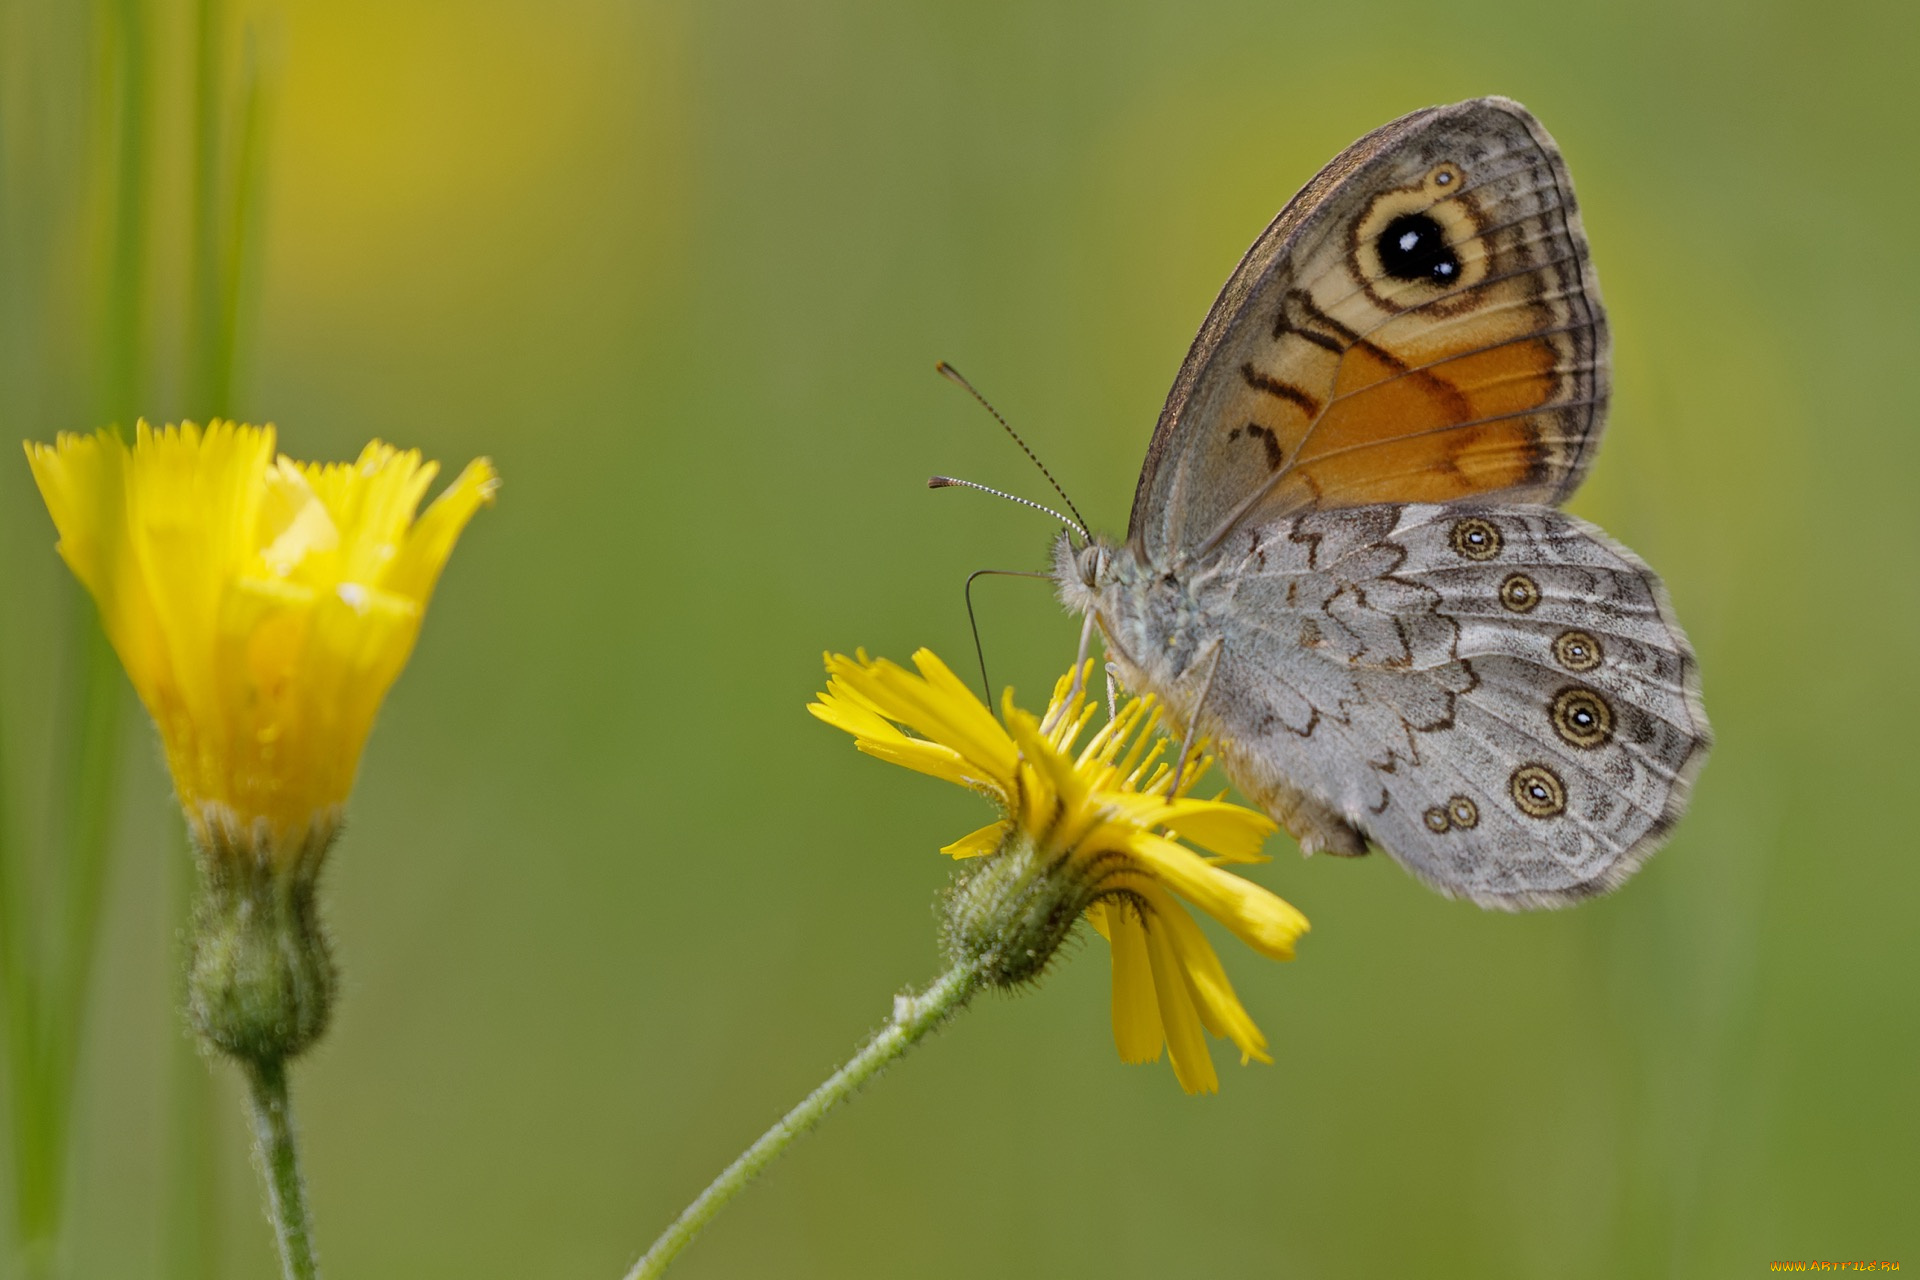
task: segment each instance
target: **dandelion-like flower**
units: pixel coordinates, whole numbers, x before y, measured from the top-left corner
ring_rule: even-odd
[[[1145,1063],[1168,1049],[1177,1080],[1189,1092],[1213,1092],[1219,1085],[1203,1030],[1232,1041],[1245,1059],[1268,1061],[1266,1041],[1236,996],[1216,954],[1185,904],[1199,908],[1261,954],[1286,961],[1309,923],[1293,906],[1225,867],[1264,860],[1259,848],[1276,827],[1265,814],[1222,800],[1188,795],[1206,761],[1178,770],[1165,757],[1166,737],[1152,733],[1161,716],[1150,698],[1132,699],[1076,748],[1095,716],[1081,681],[1061,677],[1045,715],[1037,719],[1004,697],[1002,723],[933,653],[922,649],[914,658],[919,673],[865,656],[828,655],[829,687],[809,709],[819,718],[854,735],[861,751],[980,792],[1000,808],[1001,817],[942,850],[956,859],[980,860],[954,888],[948,910],[948,949],[979,964],[986,982],[1015,986],[1037,976],[1083,915],[1111,943],[1113,1030],[1122,1060]]]
[[[176,789],[199,853],[208,892],[195,953],[195,1018],[230,1052],[296,1053],[320,1029],[332,975],[311,917],[311,886],[338,827],[364,745],[381,702],[410,655],[431,593],[458,536],[498,483],[488,461],[474,461],[417,520],[415,512],[439,468],[419,455],[374,441],[350,464],[307,464],[276,455],[274,429],[215,421],[203,430],[190,423],[154,430],[142,421],[131,447],[110,431],[27,445],[28,462],[59,534],[59,552],[98,604],[104,629],[159,731]],[[313,973],[285,975],[282,939],[241,935],[280,926],[313,933]],[[251,1011],[274,1025],[247,1028],[240,1012],[199,1006],[256,997],[284,1006]],[[226,1044],[265,1035],[264,1047]]]
[[[489,462],[475,461],[416,522],[415,511],[438,468],[414,452],[372,442],[353,464],[305,464],[275,455],[273,429],[215,421],[204,431],[189,423],[156,431],[141,422],[131,448],[107,431],[26,446],[32,470],[60,536],[58,551],[96,600],[109,638],[159,729],[181,804],[203,842],[242,845],[255,854],[286,864],[323,850],[338,822],[376,711],[410,654],[434,584],[463,526],[497,485]]]

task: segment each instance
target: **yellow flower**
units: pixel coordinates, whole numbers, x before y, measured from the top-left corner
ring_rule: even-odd
[[[190,422],[156,431],[142,421],[131,448],[109,431],[26,445],[32,471],[58,532],[60,553],[97,602],[107,634],[159,730],[180,801],[202,849],[236,849],[281,870],[312,870],[333,837],[376,711],[411,652],[433,587],[463,527],[498,484],[488,461],[474,461],[416,521],[416,509],[439,468],[418,454],[371,442],[353,464],[305,464],[275,454],[274,429],[215,421],[203,431]]]
[[[1233,1041],[1246,1059],[1269,1061],[1264,1038],[1236,997],[1215,952],[1181,900],[1207,913],[1256,950],[1274,959],[1289,960],[1308,921],[1293,906],[1221,865],[1264,861],[1259,848],[1276,827],[1266,815],[1225,801],[1196,799],[1185,794],[1207,763],[1194,761],[1175,788],[1174,771],[1162,758],[1166,740],[1151,733],[1160,716],[1151,699],[1133,699],[1076,750],[1095,713],[1082,688],[1063,675],[1043,718],[1037,719],[1003,698],[1004,725],[930,650],[915,654],[918,675],[885,660],[827,655],[828,688],[808,710],[855,736],[860,751],[979,791],[1001,809],[1001,818],[946,847],[948,855],[1014,868],[1009,874],[981,874],[957,887],[948,944],[983,960],[1000,986],[1032,979],[1083,913],[1111,945],[1113,1033],[1123,1061],[1150,1062],[1167,1046],[1178,1081],[1189,1092],[1214,1092],[1219,1085],[1202,1029]],[[1211,852],[1203,857],[1181,838]]]

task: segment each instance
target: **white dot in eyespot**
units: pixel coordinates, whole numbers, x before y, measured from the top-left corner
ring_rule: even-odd
[[[1444,171],[1437,175],[1435,180],[1437,185],[1449,185],[1452,180],[1452,173]]]
[[[1416,247],[1419,241],[1419,233],[1415,231],[1408,231],[1399,238],[1399,246],[1402,251],[1411,251]]]
[[[1438,275],[1445,276],[1449,276],[1453,274],[1454,268],[1452,263],[1444,262],[1436,264],[1435,270]]]

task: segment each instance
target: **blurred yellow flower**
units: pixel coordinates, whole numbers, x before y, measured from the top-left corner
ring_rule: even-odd
[[[933,653],[923,649],[914,656],[918,674],[884,660],[827,655],[828,688],[809,708],[817,717],[854,735],[860,751],[982,792],[1002,811],[1001,819],[963,837],[943,851],[958,859],[1009,860],[1032,871],[1000,882],[990,896],[957,887],[961,934],[988,918],[1016,963],[1001,963],[1002,986],[1034,977],[1082,913],[1112,945],[1112,1028],[1123,1060],[1150,1062],[1167,1046],[1178,1081],[1189,1093],[1215,1091],[1219,1083],[1202,1029],[1233,1041],[1246,1059],[1268,1061],[1266,1041],[1234,994],[1214,950],[1179,898],[1208,913],[1254,949],[1274,959],[1290,959],[1308,920],[1290,904],[1220,865],[1264,860],[1259,848],[1276,827],[1265,814],[1221,800],[1200,800],[1185,794],[1208,762],[1194,761],[1176,786],[1152,699],[1133,699],[1075,751],[1094,714],[1081,686],[1063,675],[1042,719],[1003,699],[1004,724]],[[1175,836],[1211,851],[1205,858]]]
[[[305,464],[275,454],[274,429],[214,421],[204,431],[189,422],[155,431],[142,421],[130,449],[116,434],[60,435],[54,445],[27,444],[30,467],[58,531],[60,553],[97,602],[107,634],[159,730],[180,801],[203,850],[234,849],[282,870],[311,870],[331,841],[376,712],[412,650],[432,590],[462,528],[498,485],[490,462],[475,460],[416,521],[416,509],[439,468],[416,452],[371,442],[353,464]]]

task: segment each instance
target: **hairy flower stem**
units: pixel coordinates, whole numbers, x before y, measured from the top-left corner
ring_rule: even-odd
[[[627,1274],[624,1280],[645,1280],[659,1276],[720,1210],[795,1140],[812,1129],[835,1107],[964,1006],[983,984],[977,960],[958,963],[921,995],[896,997],[893,1015],[856,1055],[775,1124],[734,1161],[677,1217]]]
[[[320,1274],[312,1243],[304,1183],[300,1169],[283,1059],[243,1063],[247,1079],[256,1158],[267,1186],[270,1213],[276,1233],[285,1280],[317,1280]]]

